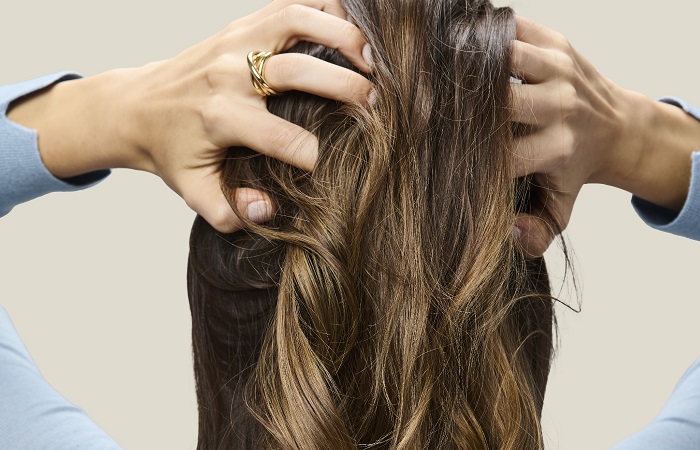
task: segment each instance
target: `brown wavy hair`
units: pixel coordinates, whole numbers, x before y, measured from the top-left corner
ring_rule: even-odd
[[[249,223],[245,230],[223,236],[198,217],[192,229],[188,277],[199,416],[199,449],[537,449],[543,447],[540,418],[552,352],[553,307],[544,261],[526,259],[514,242],[512,231],[516,213],[532,207],[536,197],[527,179],[513,180],[514,129],[509,122],[510,48],[515,29],[512,9],[495,7],[487,0],[344,0],[344,7],[371,44],[377,101],[371,106],[345,105],[300,92],[268,99],[269,111],[315,132],[321,144],[317,165],[311,174],[242,148],[231,149],[223,173],[223,191],[229,195],[237,187],[252,187],[269,192],[279,208],[276,218],[262,227]],[[293,49],[350,68],[340,53],[304,42]]]

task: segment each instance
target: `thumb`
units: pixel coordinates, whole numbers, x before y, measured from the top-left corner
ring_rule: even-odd
[[[553,241],[556,235],[556,233],[552,225],[543,218],[532,215],[519,215],[515,220],[514,234],[517,241],[527,258],[536,258],[541,257]]]
[[[267,194],[251,188],[238,188],[233,191],[232,196],[233,205],[229,203],[221,188],[219,177],[211,175],[206,177],[194,186],[190,186],[190,191],[183,194],[183,198],[191,209],[201,216],[214,228],[218,231],[225,234],[232,233],[241,229],[245,226],[244,222],[237,216],[233,209],[234,207],[242,217],[256,223],[262,223],[274,218],[275,209],[271,200]]]

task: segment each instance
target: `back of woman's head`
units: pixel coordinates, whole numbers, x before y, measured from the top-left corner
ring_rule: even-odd
[[[319,449],[391,448],[530,449],[542,447],[540,417],[552,346],[552,305],[543,261],[527,261],[517,249],[512,234],[515,214],[529,205],[524,180],[513,180],[513,129],[509,123],[510,44],[515,35],[512,10],[493,7],[488,0],[344,0],[344,7],[371,44],[376,101],[372,106],[345,105],[298,92],[268,99],[271,112],[312,130],[320,139],[318,166],[309,174],[246,149],[232,149],[225,167],[223,190],[229,195],[236,187],[253,187],[268,192],[279,207],[275,220],[263,226],[252,225],[234,235],[220,235],[199,217],[193,227],[188,277],[200,422],[199,448],[262,448]],[[336,52],[306,43],[293,48],[350,68],[349,63]]]

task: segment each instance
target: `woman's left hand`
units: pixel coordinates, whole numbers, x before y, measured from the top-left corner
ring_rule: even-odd
[[[314,167],[318,149],[317,139],[307,131],[267,112],[265,99],[254,90],[246,57],[250,51],[282,52],[300,41],[309,41],[339,50],[358,68],[366,72],[371,69],[363,54],[366,42],[358,28],[346,20],[347,16],[337,0],[276,0],[260,10],[236,21],[219,33],[171,58],[133,69],[119,69],[83,79],[63,82],[13,105],[8,115],[14,121],[38,130],[40,153],[46,167],[57,177],[66,178],[100,169],[124,167],[151,172],[159,176],[197,212],[219,231],[232,233],[242,225],[221,191],[219,173],[229,146],[245,146],[307,170]],[[298,90],[346,102],[366,103],[372,85],[362,75],[306,55],[281,53],[268,59],[264,75],[269,84],[279,91]],[[274,208],[266,194],[249,189],[238,189],[235,208],[252,220],[258,222],[271,218]]]
[[[597,71],[589,61],[573,48],[566,38],[557,32],[522,17],[517,17],[517,40],[512,43],[513,71],[527,83],[513,85],[513,121],[530,126],[531,133],[518,139],[516,154],[516,177],[534,173],[534,182],[542,186],[547,199],[543,202],[557,224],[552,224],[543,217],[543,210],[519,217],[515,225],[521,246],[530,257],[542,256],[557,233],[567,227],[577,196],[585,183],[602,183],[625,188],[631,172],[637,167],[640,156],[643,132],[642,125],[647,122],[642,118],[652,102],[642,95],[622,89]]]

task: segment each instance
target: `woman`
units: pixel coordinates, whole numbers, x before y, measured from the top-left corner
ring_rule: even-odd
[[[555,109],[557,108],[552,108]]]
[[[510,229],[518,211],[517,228],[528,256],[540,255],[567,219],[582,183],[601,182],[630,190],[639,213],[652,225],[699,239],[700,223],[694,202],[700,181],[694,179],[689,197],[692,152],[700,145],[696,111],[673,99],[659,104],[622,90],[602,77],[559,36],[521,18],[513,56],[509,52],[511,11],[483,2],[397,2],[347,0],[345,6],[372,46],[376,100],[367,111],[296,95],[270,102],[271,111],[317,131],[321,143],[318,163],[310,177],[239,149],[231,152],[224,191],[246,186],[269,192],[281,206],[278,220],[228,237],[216,233],[200,219],[192,230],[189,278],[200,422],[199,448],[543,448],[540,416],[551,351],[551,305],[544,267],[515,249]],[[687,373],[656,422],[617,448],[693,448],[698,443],[698,363]],[[547,199],[524,179],[513,190],[511,175],[547,172]],[[525,84],[512,87],[516,105],[510,112],[508,95],[511,55]],[[592,128],[616,143],[605,148],[590,147]],[[562,156],[555,158],[551,145],[563,142]],[[535,130],[510,130],[510,120]],[[518,146],[519,165],[512,167],[511,152]],[[642,133],[632,123],[654,124]],[[660,147],[666,164],[658,166]]]
[[[232,149],[223,173],[225,195],[246,187],[269,193],[279,208],[276,220],[225,237],[200,220],[193,228],[190,250],[189,285],[200,418],[199,448],[301,448],[305,449],[408,448],[440,448],[509,449],[544,448],[540,419],[552,348],[552,305],[546,271],[542,259],[530,261],[517,248],[512,229],[518,212],[539,208],[537,190],[524,179],[513,184],[513,134],[510,127],[510,47],[516,32],[513,11],[484,1],[431,0],[404,3],[391,0],[345,0],[345,9],[367,38],[373,57],[371,77],[376,95],[370,106],[347,106],[306,95],[288,95],[268,100],[269,110],[312,131],[319,137],[319,159],[311,174],[242,149]],[[351,68],[350,63],[313,45],[295,49]]]

